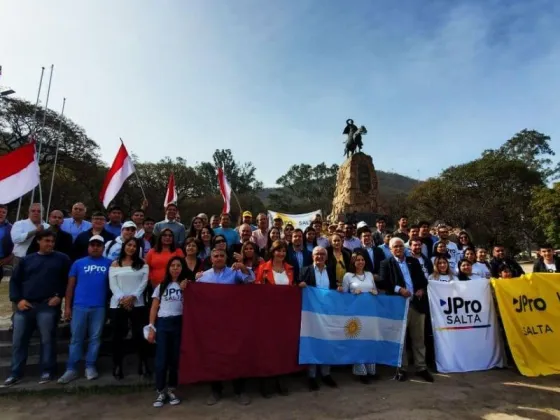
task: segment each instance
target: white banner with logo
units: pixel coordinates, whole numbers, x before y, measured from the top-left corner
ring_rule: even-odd
[[[269,210],[268,214],[270,226],[272,226],[274,218],[280,217],[283,221],[284,227],[287,223],[291,223],[296,230],[298,228],[303,230],[309,226],[317,214],[321,215],[321,210],[303,214],[289,214],[277,212]]]
[[[504,354],[502,341],[500,336],[495,307],[491,292],[490,282],[486,279],[478,280],[444,282],[440,281],[429,281],[428,290],[431,320],[433,329],[437,370],[442,373],[486,370],[496,367],[504,367]]]

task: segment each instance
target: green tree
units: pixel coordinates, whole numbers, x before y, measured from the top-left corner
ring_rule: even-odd
[[[432,220],[444,220],[451,225],[466,228],[472,233],[477,243],[491,245],[498,243],[504,244],[515,252],[528,247],[528,243],[538,237],[538,231],[533,222],[533,214],[531,210],[531,189],[543,186],[542,175],[518,159],[509,158],[498,152],[486,151],[482,157],[466,164],[451,167],[443,171],[439,177],[430,179],[416,187],[407,198],[414,217]]]
[[[231,150],[227,149],[217,150],[213,153],[213,163],[207,162],[201,162],[195,168],[196,173],[201,177],[201,185],[204,191],[216,194],[219,192],[217,180],[217,170],[219,167],[223,168],[225,174],[234,192],[239,195],[250,192],[255,193],[262,190],[263,186],[262,182],[258,181],[255,174],[256,169],[251,162],[242,163],[235,161]]]
[[[507,141],[497,150],[488,150],[483,153],[497,153],[507,159],[517,159],[525,163],[530,169],[540,172],[544,181],[555,179],[560,175],[560,162],[554,166],[551,157],[555,156],[555,153],[550,146],[550,137],[537,131],[524,129]]]
[[[533,219],[537,226],[542,229],[547,241],[557,248],[560,247],[560,183],[556,183],[552,188],[543,187],[534,189],[531,203],[531,207],[534,215]]]
[[[285,174],[276,180],[276,183],[282,187],[276,192],[270,194],[269,198],[271,207],[281,210],[296,212],[300,212],[313,211],[321,208],[325,214],[330,211],[335,188],[338,165],[327,166],[324,162],[318,165],[314,166],[307,164],[292,165]]]

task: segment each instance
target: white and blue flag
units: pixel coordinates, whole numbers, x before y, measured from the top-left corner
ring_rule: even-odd
[[[312,287],[306,287],[303,291],[299,360],[299,364],[316,364],[343,365],[359,363],[376,363],[400,367],[406,329],[408,306],[408,300],[399,296],[375,295],[367,293],[357,295]]]

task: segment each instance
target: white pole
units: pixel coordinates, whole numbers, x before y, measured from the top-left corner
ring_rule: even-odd
[[[46,214],[49,214],[52,196],[56,169],[59,147],[61,135],[61,129],[63,121],[64,112],[65,108],[66,98],[63,98],[63,102],[59,125],[57,133],[57,137],[54,162],[52,174],[49,194],[47,207]]]
[[[41,89],[42,85],[42,81],[44,76],[45,67],[42,67],[39,85],[37,95],[34,114],[33,117],[34,122],[35,120],[35,124],[31,134],[33,135],[35,133],[36,127],[36,118]],[[22,197],[20,197],[18,203],[18,205],[16,217],[16,221],[20,220],[19,219],[21,208],[22,201]]]
[[[54,65],[51,65],[47,95],[46,101],[45,103],[43,119],[41,127],[41,134],[43,134],[46,122],[46,117],[48,109],[48,105],[52,80],[53,71],[54,69]],[[41,151],[44,141],[39,141],[37,156],[37,161],[40,162]],[[39,201],[41,205],[41,209],[43,208],[42,191],[41,182],[39,182]],[[35,188],[33,188],[31,196],[31,205],[34,200]],[[41,220],[43,220],[44,214],[41,214]]]

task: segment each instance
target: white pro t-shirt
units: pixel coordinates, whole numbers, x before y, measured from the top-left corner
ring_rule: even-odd
[[[160,298],[160,284],[156,287],[151,298],[160,299],[160,305],[158,313],[158,317],[164,317],[181,316],[183,313],[183,293],[178,282],[174,282],[169,284],[165,291]]]

